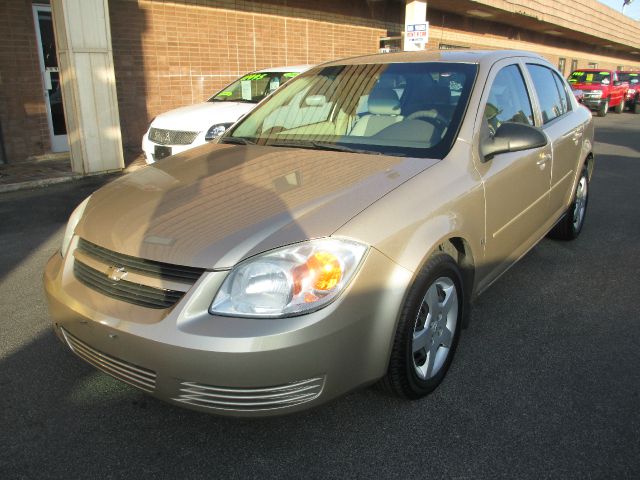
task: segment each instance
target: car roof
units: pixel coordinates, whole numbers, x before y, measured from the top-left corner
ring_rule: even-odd
[[[429,50],[417,52],[406,52],[375,54],[348,58],[334,61],[323,64],[324,66],[333,65],[358,64],[375,64],[398,63],[427,62],[444,62],[459,63],[492,64],[501,59],[516,57],[527,57],[548,62],[541,56],[532,52],[513,50],[479,50],[461,49],[459,50]]]
[[[300,73],[305,71],[314,66],[315,65],[310,64],[306,65],[283,66],[279,67],[271,67],[255,71],[260,73],[277,72],[296,72]]]

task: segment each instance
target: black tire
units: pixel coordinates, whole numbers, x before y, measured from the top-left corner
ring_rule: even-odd
[[[448,255],[440,253],[433,256],[426,264],[418,275],[407,297],[398,323],[387,373],[380,383],[384,389],[404,398],[415,399],[423,397],[433,391],[443,380],[454,356],[464,318],[465,298],[461,273],[457,263]],[[436,300],[437,307],[430,311],[428,297]],[[426,345],[414,353],[414,344],[419,344],[422,338]],[[429,375],[429,361],[433,367]],[[418,372],[424,369],[423,376]],[[431,297],[435,292],[436,298]]]
[[[614,107],[614,112],[617,114],[623,113],[625,107],[625,103],[623,98],[620,103]]]
[[[600,117],[604,117],[607,115],[609,108],[609,101],[607,98],[605,101],[600,107],[597,113],[598,116]]]
[[[636,114],[640,114],[640,102],[635,104],[633,108],[633,112]]]
[[[577,238],[583,227],[585,219],[588,202],[588,194],[589,188],[588,173],[586,164],[582,171],[574,193],[572,202],[560,221],[554,227],[549,233],[550,237],[555,239],[568,241]]]

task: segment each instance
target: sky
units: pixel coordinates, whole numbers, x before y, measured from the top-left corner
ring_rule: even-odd
[[[640,0],[634,0],[626,8],[624,14],[636,20],[640,20]],[[623,4],[623,0],[598,0],[599,2],[604,4],[620,12]]]

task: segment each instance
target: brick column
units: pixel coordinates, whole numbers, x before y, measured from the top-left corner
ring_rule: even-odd
[[[124,168],[122,144],[112,52],[108,5],[108,0],[51,0],[61,80],[73,172],[85,174],[117,170]]]

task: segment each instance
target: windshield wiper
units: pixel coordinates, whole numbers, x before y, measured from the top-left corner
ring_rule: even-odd
[[[252,145],[256,143],[244,137],[237,137],[229,136],[227,137],[222,137],[219,141],[218,143],[229,144],[248,145]]]
[[[267,144],[268,146],[283,147],[298,148],[313,149],[344,152],[351,153],[361,153],[378,155],[382,155],[383,153],[376,151],[357,149],[341,145],[314,141],[303,142],[297,141],[299,142],[276,142]]]

